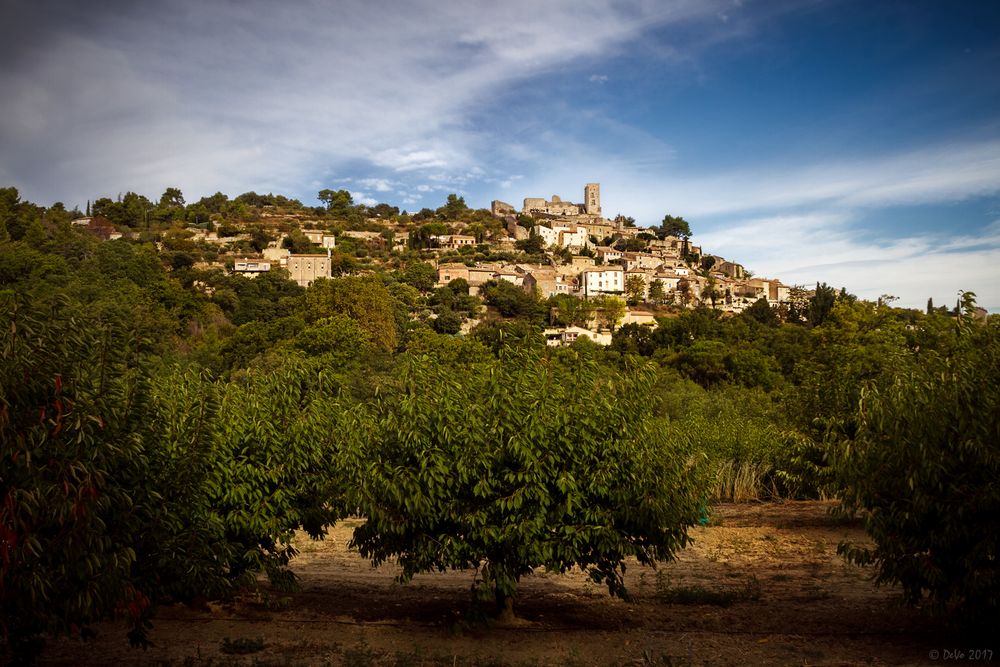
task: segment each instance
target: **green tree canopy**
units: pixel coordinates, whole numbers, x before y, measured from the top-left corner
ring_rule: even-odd
[[[318,199],[326,204],[327,210],[335,214],[342,215],[346,215],[353,204],[353,198],[349,191],[341,189],[336,191],[329,189],[323,189],[318,194]]]
[[[160,208],[184,208],[185,202],[181,190],[175,187],[168,187],[161,196],[159,203]]]
[[[745,310],[742,315],[770,327],[776,327],[780,322],[779,318],[774,308],[772,308],[765,297],[761,297]]]
[[[406,268],[403,273],[403,278],[406,283],[425,293],[430,291],[434,286],[437,280],[437,271],[434,266],[426,262],[411,262]]]
[[[692,236],[689,223],[682,217],[667,214],[664,217],[660,227],[656,231],[662,237],[672,236],[681,238],[686,241]]]
[[[625,301],[617,296],[602,294],[590,299],[596,311],[599,325],[608,329],[613,330],[625,315],[627,309],[627,305]]]
[[[305,297],[305,313],[308,323],[341,314],[356,320],[375,347],[387,351],[394,349],[397,342],[397,333],[392,298],[381,280],[374,276],[356,277],[352,276],[335,279],[318,279],[308,287]]]
[[[483,284],[480,288],[480,293],[487,304],[496,308],[502,316],[523,318],[531,320],[537,318],[540,314],[540,305],[535,294],[529,293],[521,287],[503,279],[493,279]]]
[[[629,306],[636,306],[645,298],[646,282],[642,276],[638,275],[633,275],[626,278],[625,285],[625,293],[626,301]]]
[[[689,451],[668,439],[652,415],[648,398],[653,376],[648,368],[606,379],[591,360],[561,365],[505,349],[499,359],[446,367],[425,356],[406,359],[399,391],[380,398],[364,421],[370,430],[354,444],[353,465],[357,472],[357,507],[368,520],[355,531],[352,544],[376,564],[393,559],[400,564],[404,581],[421,572],[449,568],[480,570],[483,589],[496,599],[500,612],[509,614],[519,579],[540,566],[557,573],[579,566],[615,594],[624,594],[624,559],[635,556],[642,564],[670,559],[688,540],[686,529],[698,520],[699,478]],[[586,407],[577,397],[588,396]]]
[[[453,193],[448,195],[445,203],[437,212],[440,216],[447,220],[456,220],[461,218],[464,213],[469,210],[464,198]]]
[[[814,294],[808,303],[807,318],[810,324],[817,326],[822,324],[829,315],[837,298],[837,294],[836,290],[825,283],[817,283]]]
[[[843,513],[861,515],[873,545],[843,545],[841,551],[856,564],[875,566],[876,582],[901,585],[906,600],[913,605],[926,600],[938,613],[957,612],[961,620],[995,628],[1000,616],[1000,490],[1000,392],[1000,328],[975,324],[968,312],[959,318],[959,335],[951,350],[921,352],[906,363],[896,362],[894,372],[882,380],[869,383],[862,396],[855,436],[844,440],[835,457],[835,467],[843,492]]]

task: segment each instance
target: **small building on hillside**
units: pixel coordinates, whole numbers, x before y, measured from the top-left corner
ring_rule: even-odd
[[[621,251],[609,246],[598,246],[596,249],[596,256],[606,264],[621,260],[623,255]]]
[[[239,274],[249,277],[255,277],[262,273],[267,273],[271,268],[271,264],[267,262],[242,260],[235,262],[233,272]]]
[[[610,345],[612,338],[611,333],[598,333],[579,327],[571,326],[573,327],[548,328],[544,330],[547,345],[555,347],[570,345],[575,342],[578,338],[585,337],[598,344],[605,346]]]
[[[279,265],[283,266],[287,265],[287,259],[290,253],[288,249],[279,247],[268,247],[263,250],[262,253],[264,260],[279,264]]]
[[[310,242],[327,249],[334,249],[336,246],[336,238],[334,234],[320,230],[303,230],[303,233]]]
[[[602,294],[622,294],[624,290],[624,272],[621,266],[605,267],[596,266],[584,270],[581,274],[581,287],[585,298]]]
[[[451,249],[456,249],[467,246],[474,246],[476,243],[476,237],[469,235],[454,234],[442,237],[440,241],[443,247]]]
[[[535,231],[540,235],[547,246],[568,247],[575,247],[582,248],[589,245],[589,236],[584,228],[576,225],[567,226],[561,225],[553,225],[551,228],[544,225],[539,225],[535,227]]]
[[[331,259],[329,254],[318,255],[314,254],[298,255],[290,254],[287,259],[287,268],[290,275],[290,279],[305,287],[318,278],[323,277],[327,278],[331,277]]]

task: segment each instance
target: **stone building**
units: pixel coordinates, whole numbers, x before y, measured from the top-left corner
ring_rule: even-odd
[[[491,211],[494,216],[499,217],[503,217],[509,215],[516,215],[516,210],[514,206],[505,202],[498,200],[493,200],[491,203]]]
[[[555,194],[549,201],[543,198],[524,198],[522,213],[533,215],[539,214],[553,216],[588,216],[594,218],[600,218],[601,214],[600,195],[600,185],[596,183],[587,183],[584,189],[584,204],[577,204],[565,201]],[[499,210],[505,210],[498,205],[503,205],[503,202],[494,202],[494,215]]]
[[[570,226],[558,225],[553,225],[551,228],[544,225],[537,225],[534,230],[540,235],[547,246],[568,247],[585,247],[589,245],[589,236],[584,228],[574,225]]]
[[[233,272],[239,274],[252,278],[260,274],[270,272],[271,264],[267,262],[245,260],[235,262]]]
[[[321,230],[304,230],[302,232],[311,243],[318,245],[324,248],[332,249],[336,247],[336,240],[335,235],[329,233]]]
[[[551,200],[546,200],[543,198],[525,198],[522,212],[529,214],[535,214],[539,213],[558,216],[569,215],[578,215],[583,212],[581,205],[562,201],[558,195],[553,195]]]
[[[584,214],[601,217],[600,192],[600,187],[599,183],[587,183],[584,189]]]
[[[274,246],[263,249],[262,254],[264,260],[276,263],[282,266],[287,266],[287,259],[290,253],[287,249],[281,247]]]
[[[287,258],[287,267],[291,279],[300,285],[306,287],[317,278],[324,277],[331,277],[331,259],[329,254],[318,255],[314,254],[302,255],[290,254]]]
[[[585,298],[601,294],[622,294],[624,290],[624,272],[621,266],[616,267],[592,267],[584,270],[581,274],[581,287]]]

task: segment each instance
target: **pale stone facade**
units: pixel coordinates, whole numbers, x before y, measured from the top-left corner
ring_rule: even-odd
[[[621,294],[624,290],[624,270],[620,267],[593,267],[583,271],[581,275],[582,288],[585,298],[599,294]]]
[[[321,230],[303,230],[303,233],[310,242],[314,244],[319,245],[324,248],[332,249],[336,247],[336,240],[334,235]]]
[[[645,270],[650,269],[657,269],[663,264],[663,260],[653,255],[644,253],[635,253],[627,252],[622,254],[622,263],[626,270],[639,269]]]
[[[609,246],[597,246],[596,251],[597,257],[601,259],[606,264],[622,259],[622,252]]]
[[[547,346],[559,346],[570,345],[575,342],[578,338],[585,337],[598,344],[604,346],[610,345],[612,341],[612,333],[600,333],[579,327],[565,327],[561,328],[549,328],[544,330]]]
[[[306,287],[317,278],[324,277],[331,277],[331,260],[329,255],[288,255],[287,266],[291,279],[300,285]]]
[[[586,229],[589,235],[596,237],[599,242],[608,237],[613,236],[617,230],[613,225],[603,221],[598,221],[602,219],[598,219],[593,221],[585,221],[577,223]]]
[[[558,195],[553,195],[551,200],[546,200],[542,198],[525,198],[523,205],[523,212],[527,214],[540,213],[557,216],[572,215],[578,215],[582,213],[581,206],[570,202],[564,202]]]
[[[468,282],[470,278],[470,267],[460,263],[442,264],[438,266],[438,285],[446,285],[451,281],[457,279],[463,279]]]
[[[680,278],[671,272],[672,273],[655,273],[651,279],[651,282],[655,281],[661,283],[666,293],[669,294],[676,290]]]
[[[576,226],[555,226],[549,227],[542,225],[535,226],[535,231],[540,235],[547,246],[568,247],[585,247],[589,245],[589,236],[584,228]]]
[[[717,264],[716,268],[723,273],[732,278],[739,279],[743,278],[745,274],[745,270],[742,265],[734,262],[727,261],[723,261]]]
[[[264,260],[277,263],[283,266],[287,264],[287,259],[289,252],[287,249],[279,247],[268,247],[263,250],[262,253]]]
[[[787,302],[790,297],[790,292],[791,288],[777,281],[770,282],[769,291],[769,301],[777,303]]]
[[[505,202],[498,200],[493,200],[491,203],[491,211],[494,216],[501,217],[508,215],[516,215],[516,210],[514,206]]]
[[[268,272],[271,268],[270,262],[263,262],[243,260],[235,262],[233,272],[250,277],[254,277],[259,274]]]
[[[526,291],[530,292],[537,289],[540,297],[544,299],[561,294],[576,294],[578,287],[576,278],[559,273],[554,266],[539,266],[537,267],[525,267],[526,272],[523,281],[523,285]]]
[[[584,203],[579,204],[563,201],[558,195],[553,195],[550,200],[534,197],[524,198],[522,212],[526,214],[540,214],[554,216],[588,216],[594,218],[600,218],[601,214],[600,195],[600,185],[596,183],[587,183],[584,189]],[[495,215],[504,202],[495,201],[493,209]]]
[[[430,237],[434,240],[442,247],[449,249],[455,249],[466,246],[473,246],[477,243],[475,236],[455,234],[456,235],[448,235],[436,236]]]
[[[627,324],[638,324],[644,326],[654,327],[658,324],[653,313],[647,311],[628,309],[619,325],[623,326]]]
[[[584,212],[589,215],[601,216],[600,191],[600,185],[597,183],[587,183],[584,189]]]

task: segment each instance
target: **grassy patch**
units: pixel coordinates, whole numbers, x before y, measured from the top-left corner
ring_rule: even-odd
[[[658,576],[656,598],[662,602],[670,604],[701,605],[709,605],[727,607],[737,602],[759,600],[761,596],[761,586],[756,577],[752,576],[744,582],[742,586],[719,588],[708,588],[700,585],[680,586],[672,586],[667,576]]]

